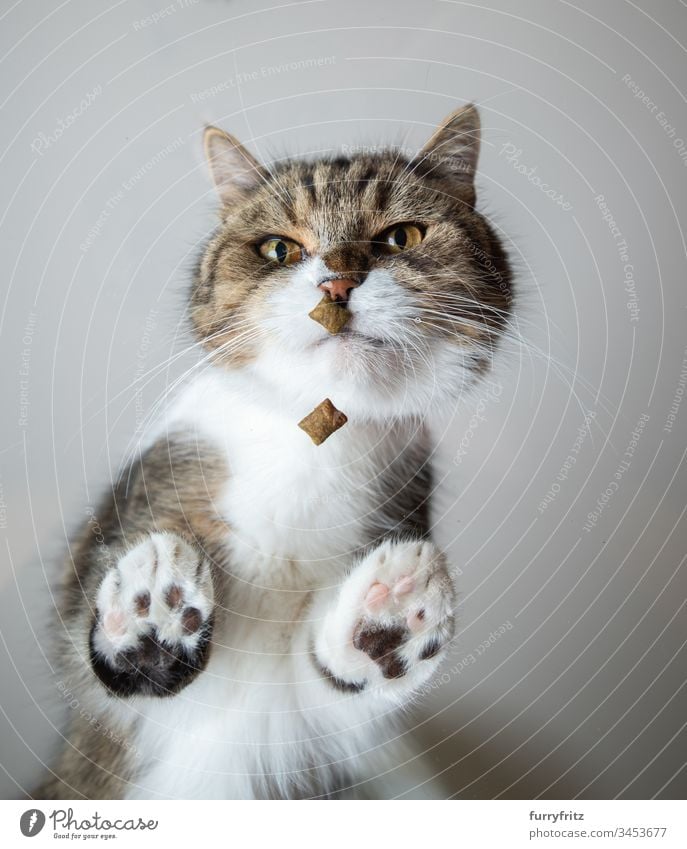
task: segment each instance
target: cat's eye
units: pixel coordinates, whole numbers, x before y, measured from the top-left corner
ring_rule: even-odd
[[[413,224],[397,224],[384,231],[380,236],[375,239],[375,246],[384,253],[392,254],[399,253],[417,246],[424,239],[424,234],[420,228]]]
[[[303,258],[303,249],[299,244],[292,240],[286,238],[274,237],[267,238],[258,246],[258,250],[261,256],[270,261],[283,265],[290,265],[297,262]]]

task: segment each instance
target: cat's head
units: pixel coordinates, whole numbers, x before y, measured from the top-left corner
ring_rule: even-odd
[[[511,277],[507,259],[495,231],[475,209],[474,176],[478,157],[480,125],[477,110],[471,104],[451,114],[414,158],[393,150],[309,161],[290,160],[263,167],[232,137],[213,127],[205,131],[205,149],[222,203],[221,225],[206,248],[192,292],[191,315],[196,333],[227,368],[242,368],[275,393],[275,398],[307,410],[329,396],[351,419],[385,419],[424,414],[433,404],[450,405],[486,369],[511,307]],[[352,317],[342,332],[334,336],[307,315],[327,292],[346,301]]]

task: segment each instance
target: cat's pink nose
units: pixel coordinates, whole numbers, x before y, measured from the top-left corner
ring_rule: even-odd
[[[317,287],[322,291],[328,294],[332,301],[339,302],[344,302],[348,301],[351,291],[360,285],[357,281],[347,278],[335,278],[323,282]]]

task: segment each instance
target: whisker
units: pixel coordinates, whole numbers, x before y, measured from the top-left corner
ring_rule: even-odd
[[[140,434],[146,430],[157,415],[161,408],[183,382],[187,380],[190,375],[199,370],[203,371],[214,364],[213,359],[223,354],[229,353],[234,354],[243,347],[261,337],[267,331],[257,328],[252,331],[246,331],[235,339],[228,340],[217,348],[210,350],[200,360],[193,364],[174,380],[171,385],[166,386],[158,396],[125,449],[125,453],[132,449],[130,463],[136,450]],[[113,425],[117,423],[126,410],[128,403],[114,421]]]

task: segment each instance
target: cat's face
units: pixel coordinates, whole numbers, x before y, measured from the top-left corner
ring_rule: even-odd
[[[197,333],[227,366],[249,368],[255,380],[273,387],[276,399],[308,409],[328,397],[349,416],[360,420],[422,415],[435,403],[449,405],[486,366],[510,308],[510,270],[497,236],[474,207],[473,181],[479,145],[479,118],[471,105],[450,116],[413,161],[392,152],[305,163],[292,160],[265,171],[235,140],[213,127],[206,131],[206,150],[223,204],[222,225],[209,244],[192,293],[191,314]],[[308,316],[326,290],[345,300],[352,317],[340,334],[332,335]]]

